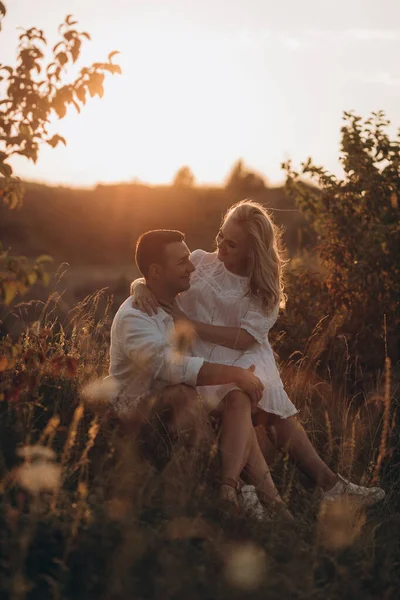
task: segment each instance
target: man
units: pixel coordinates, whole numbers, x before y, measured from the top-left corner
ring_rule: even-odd
[[[268,469],[258,445],[251,423],[251,404],[256,406],[263,393],[263,385],[253,372],[253,366],[248,369],[232,366],[207,362],[203,359],[182,354],[176,346],[176,334],[172,316],[161,308],[151,317],[132,307],[132,300],[130,296],[117,311],[111,328],[110,375],[118,383],[118,393],[112,401],[114,409],[122,421],[150,420],[161,422],[171,437],[186,434],[195,444],[206,427],[206,421],[196,387],[234,383],[242,392],[237,393],[222,413],[222,435],[223,451],[221,496],[236,503],[237,483],[245,464],[254,465],[254,470],[262,473],[262,485],[268,486],[274,498],[277,494],[270,478],[266,480],[264,476]],[[194,267],[189,258],[190,252],[180,231],[158,230],[144,233],[138,241],[136,249],[136,263],[147,284],[162,306],[170,307],[179,293],[188,289]],[[241,443],[233,430],[234,425],[241,434]]]

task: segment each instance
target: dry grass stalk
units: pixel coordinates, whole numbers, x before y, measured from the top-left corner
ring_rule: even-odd
[[[333,440],[332,427],[331,420],[330,418],[327,410],[325,410],[324,413],[328,439],[328,459],[332,458],[333,452]]]
[[[77,435],[77,431],[79,423],[83,416],[84,412],[84,408],[81,403],[75,410],[69,430],[67,439],[64,448],[61,460],[61,464],[64,465],[68,462],[69,455],[75,443]]]
[[[48,422],[41,435],[39,439],[39,444],[43,444],[46,439],[50,440],[49,441],[49,447],[59,426],[60,422],[60,418],[58,415],[54,415]]]
[[[74,471],[87,464],[88,460],[88,455],[95,442],[97,436],[100,429],[100,424],[98,416],[95,416],[90,426],[88,433],[88,441],[80,458],[77,462],[74,468]]]
[[[384,409],[382,430],[379,451],[373,476],[372,483],[377,483],[382,463],[388,452],[387,445],[390,433],[390,419],[391,397],[391,362],[388,356],[385,360],[385,380],[384,403]]]

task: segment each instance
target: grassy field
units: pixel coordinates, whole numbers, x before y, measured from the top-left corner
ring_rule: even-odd
[[[300,418],[325,460],[344,475],[365,483],[379,482],[388,494],[384,502],[363,512],[346,500],[332,508],[321,505],[318,492],[285,455],[268,450],[273,475],[296,520],[292,523],[275,520],[263,523],[223,513],[218,506],[218,452],[215,444],[194,454],[176,445],[169,461],[152,460],[131,439],[121,438],[116,425],[101,411],[101,387],[96,406],[85,404],[82,390],[88,382],[99,380],[106,371],[111,316],[106,300],[97,294],[75,307],[63,327],[54,318],[50,302],[39,319],[18,341],[4,338],[1,344],[0,430],[1,440],[0,469],[0,598],[136,599],[313,598],[317,599],[398,598],[400,519],[398,512],[399,477],[395,402],[396,386],[389,359],[362,394],[350,395],[345,366],[350,356],[337,363],[338,372],[322,377],[316,366],[326,343],[326,330],[315,333],[303,354],[295,353],[280,366],[290,396],[300,410]],[[263,431],[258,431],[261,442],[265,442]]]

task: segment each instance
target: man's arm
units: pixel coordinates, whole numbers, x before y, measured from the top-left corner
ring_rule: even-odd
[[[142,371],[144,376],[171,385],[185,384],[195,387],[198,373],[204,362],[203,358],[185,356],[174,351],[169,336],[161,333],[153,319],[140,312],[126,313],[121,319],[118,329],[118,334],[122,343],[125,354],[132,360],[133,367]]]
[[[255,401],[260,399],[263,391],[263,385],[253,372],[254,368],[246,369],[227,365],[205,362],[202,358],[185,356],[173,351],[169,340],[161,334],[153,320],[139,311],[137,314],[128,313],[122,317],[119,327],[119,332],[125,353],[131,358],[134,367],[145,371],[145,375],[151,379],[158,380],[170,385],[185,384],[194,387],[202,385],[215,385],[231,383],[235,383]]]
[[[204,362],[198,373],[197,382],[197,386],[227,384],[235,382],[242,391],[249,395],[254,405],[258,404],[263,394],[264,386],[254,372],[255,367],[253,365],[248,369],[228,365],[224,365],[216,363]]]

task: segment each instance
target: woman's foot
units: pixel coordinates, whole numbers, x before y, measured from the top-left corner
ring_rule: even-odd
[[[344,495],[350,496],[354,499],[367,506],[372,505],[384,499],[386,494],[382,488],[378,487],[372,487],[370,488],[354,484],[344,478],[338,473],[336,484],[329,490],[322,494],[322,500],[333,502]]]
[[[256,490],[254,485],[243,485],[240,490],[239,495],[238,493],[239,504],[242,511],[247,516],[261,522],[264,521],[271,521],[271,519],[262,505],[257,495]]]
[[[239,486],[237,481],[231,478],[226,478],[222,480],[220,487],[219,499],[222,504],[227,507],[228,511],[235,516],[238,516],[240,513],[240,508],[238,500],[238,492]]]
[[[258,497],[262,505],[267,512],[271,519],[281,518],[285,520],[292,521],[295,519],[289,510],[286,504],[279,495],[278,492],[274,497],[270,497],[265,494],[261,491],[257,490]]]

